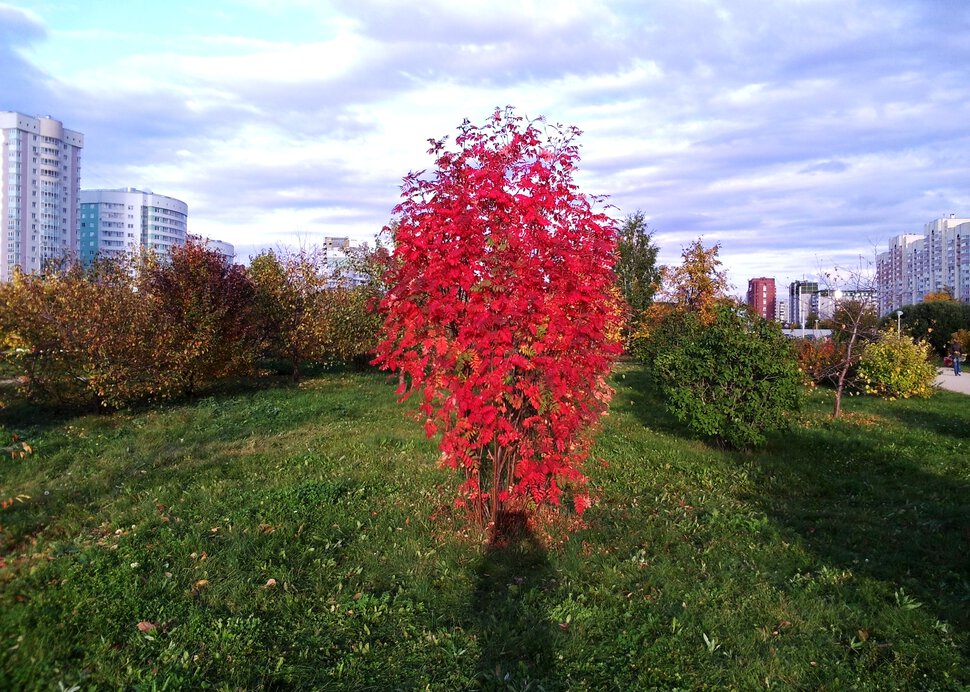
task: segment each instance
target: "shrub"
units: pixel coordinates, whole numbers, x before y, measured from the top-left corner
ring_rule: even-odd
[[[375,362],[398,373],[401,396],[420,391],[427,435],[441,431],[442,463],[464,473],[460,503],[468,503],[479,522],[492,521],[511,501],[557,504],[567,488],[579,513],[590,504],[580,466],[591,446],[590,428],[605,410],[612,393],[605,380],[620,349],[618,334],[620,314],[612,268],[616,239],[612,220],[592,209],[592,200],[578,192],[572,178],[578,159],[576,132],[528,123],[508,112],[497,111],[483,128],[464,122],[452,152],[440,141],[432,144],[436,170],[406,177],[394,228],[394,259],[385,276],[387,292],[382,301],[386,329]]]
[[[798,339],[796,343],[798,361],[800,369],[804,374],[807,384],[818,385],[830,380],[831,374],[843,359],[842,355],[833,340],[827,338],[822,340]]]
[[[72,406],[118,407],[158,393],[158,378],[155,358],[158,332],[141,296],[134,291],[131,267],[124,261],[99,261],[86,270],[77,265],[39,275],[16,274],[0,291],[0,322],[8,336],[4,357],[21,377],[21,393],[32,399]]]
[[[153,262],[135,265],[126,260],[100,260],[87,270],[78,265],[56,268],[40,276],[17,272],[11,282],[0,286],[0,331],[4,336],[4,360],[20,376],[22,394],[32,399],[75,407],[118,408],[145,400],[174,398],[211,379],[245,372],[253,360],[252,291],[240,267],[234,267],[217,253],[195,245],[174,249],[170,263]]]
[[[926,341],[916,341],[905,334],[898,338],[893,328],[882,333],[878,341],[867,346],[862,356],[859,368],[860,378],[867,393],[890,399],[917,397],[929,397],[934,391],[934,384],[937,374],[936,368],[929,360],[932,354],[932,347]]]
[[[191,240],[185,246],[172,248],[169,259],[149,264],[142,273],[140,290],[148,302],[159,344],[156,367],[164,378],[165,391],[172,394],[191,393],[204,384],[220,378],[248,374],[253,370],[258,348],[258,335],[254,313],[255,290],[243,267],[232,263],[219,253]]]
[[[381,323],[379,315],[374,308],[375,296],[373,289],[361,285],[361,287],[335,287],[326,291],[322,297],[321,305],[325,315],[326,329],[321,343],[324,362],[328,364],[356,364],[368,361],[376,349]]]
[[[777,325],[750,314],[740,307],[720,304],[706,320],[696,313],[684,313],[666,320],[663,328],[655,331],[651,337],[655,344],[651,366],[654,375],[667,399],[667,405],[673,415],[695,433],[734,448],[746,448],[764,444],[766,432],[786,427],[789,413],[797,409],[800,403],[801,379],[793,346]]]
[[[340,286],[341,278],[330,271],[325,250],[302,250],[278,254],[271,250],[254,257],[247,273],[255,288],[254,317],[257,323],[263,355],[290,361],[293,380],[299,379],[302,364],[357,363],[368,357],[375,349],[380,320],[372,305],[375,301],[376,286],[348,287]]]

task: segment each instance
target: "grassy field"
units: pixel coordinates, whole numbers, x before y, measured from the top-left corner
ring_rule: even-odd
[[[621,366],[616,375],[617,394],[588,469],[599,503],[586,513],[584,526],[567,516],[524,532],[508,546],[490,549],[449,510],[454,478],[435,467],[436,450],[379,374],[324,374],[295,387],[272,382],[256,390],[219,393],[182,405],[108,416],[75,416],[17,408],[0,412],[6,435],[17,431],[36,451],[24,460],[0,460],[0,495],[30,495],[0,514],[0,689],[104,688],[499,689],[960,689],[970,685],[970,399],[944,392],[929,400],[889,402],[858,398],[847,400],[844,420],[831,421],[829,392],[813,392],[799,425],[760,452],[739,455],[684,437],[635,367]]]

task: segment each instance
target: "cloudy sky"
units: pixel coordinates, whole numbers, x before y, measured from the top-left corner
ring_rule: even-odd
[[[743,291],[750,276],[775,276],[780,283],[869,258],[895,234],[921,232],[924,223],[948,214],[970,216],[970,2],[963,0],[663,0],[616,2],[593,0],[425,0],[416,3],[375,0],[170,0],[166,3],[143,0],[0,0],[0,109],[52,116],[85,135],[82,187],[142,187],[187,201],[190,208],[190,231],[234,243],[241,260],[268,246],[311,244],[327,234],[368,240],[388,221],[404,174],[430,166],[426,140],[453,134],[464,118],[481,123],[495,107],[514,105],[519,113],[581,128],[581,190],[609,196],[618,218],[641,209],[648,219],[664,262],[677,262],[682,247],[695,238],[719,244],[731,281]]]

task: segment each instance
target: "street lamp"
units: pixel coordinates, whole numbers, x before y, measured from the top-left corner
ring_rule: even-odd
[[[897,339],[901,338],[901,318],[904,313],[900,310],[896,310],[897,322]]]

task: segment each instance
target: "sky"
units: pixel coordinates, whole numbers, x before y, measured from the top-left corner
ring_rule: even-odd
[[[84,134],[82,188],[136,187],[179,198],[189,205],[189,232],[233,243],[241,262],[267,248],[318,244],[325,235],[370,241],[390,221],[404,175],[433,166],[427,140],[453,136],[464,119],[483,124],[496,107],[582,129],[578,184],[583,193],[607,195],[616,219],[642,211],[665,264],[676,264],[689,242],[717,243],[730,280],[742,294],[750,277],[774,276],[780,285],[831,270],[865,267],[899,233],[921,233],[924,224],[944,216],[970,217],[970,2],[963,0],[667,0],[616,2],[596,0],[423,0],[419,3],[372,0],[171,0],[163,4],[141,0],[0,0],[0,109],[53,117]]]

